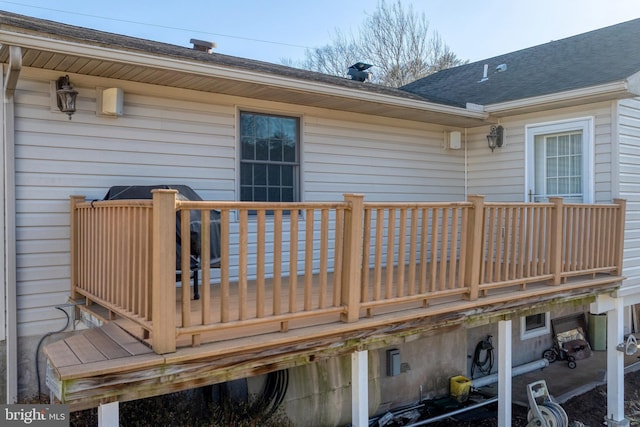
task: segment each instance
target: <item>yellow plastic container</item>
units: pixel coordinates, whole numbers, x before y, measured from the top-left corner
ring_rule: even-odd
[[[450,393],[451,397],[462,403],[468,399],[471,386],[472,383],[470,379],[464,376],[459,375],[450,378]]]

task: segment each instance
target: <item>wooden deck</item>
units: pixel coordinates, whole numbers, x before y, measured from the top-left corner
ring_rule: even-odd
[[[355,323],[346,323],[329,314],[323,322],[307,322],[303,319],[290,325],[286,333],[276,323],[267,328],[262,323],[223,330],[211,341],[196,347],[180,347],[175,353],[155,354],[144,339],[143,329],[135,326],[130,320],[121,318],[46,346],[44,350],[48,360],[47,383],[56,400],[70,405],[72,410],[82,410],[115,400],[122,401],[133,400],[266,373],[341,355],[346,355],[358,349],[373,350],[402,342],[412,336],[421,336],[463,326],[476,316],[502,318],[506,316],[518,316],[518,311],[531,309],[535,304],[574,301],[590,301],[598,294],[610,291],[620,285],[621,277],[602,274],[592,278],[572,278],[560,288],[543,283],[532,283],[523,289],[497,289],[483,299],[461,302],[458,298],[446,297],[433,301],[428,305],[406,302],[392,311],[382,310]],[[198,316],[201,300],[191,300],[192,316]],[[108,314],[103,310],[97,310],[92,313],[98,317]],[[216,285],[212,285],[211,298],[216,298]],[[137,338],[130,334],[137,330]]]
[[[111,401],[137,399],[284,369],[365,349],[373,350],[452,328],[462,328],[470,317],[499,318],[527,315],[533,307],[571,301],[583,303],[616,288],[621,282],[624,234],[625,201],[598,205],[564,204],[561,198],[547,203],[485,203],[481,196],[470,196],[469,201],[449,203],[365,203],[362,195],[345,195],[344,201],[325,203],[279,203],[179,201],[174,190],[156,190],[150,200],[84,202],[82,197],[71,198],[71,298],[85,315],[105,325],[46,347],[48,361],[47,382],[56,398],[76,410]],[[176,287],[176,270],[189,271],[192,254],[209,261],[214,234],[220,239],[219,269],[212,278],[209,267],[201,271],[202,282],[201,299],[193,301],[191,286]],[[211,220],[214,210],[220,213],[216,223]]]

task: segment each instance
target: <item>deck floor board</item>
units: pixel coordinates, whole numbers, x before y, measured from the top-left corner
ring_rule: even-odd
[[[67,344],[71,350],[82,363],[89,363],[107,360],[109,359],[88,339],[86,334],[80,334],[71,336],[65,339]]]
[[[84,335],[87,340],[101,353],[109,360],[130,356],[131,354],[107,335],[102,328],[91,328]]]
[[[45,351],[50,362],[54,366],[58,368],[63,368],[69,366],[75,366],[80,365],[83,363],[70,349],[65,340],[60,340],[47,345]]]

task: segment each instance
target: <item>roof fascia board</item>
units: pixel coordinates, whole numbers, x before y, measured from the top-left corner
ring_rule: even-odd
[[[309,93],[315,93],[353,99],[399,107],[414,109],[480,120],[485,120],[488,116],[487,112],[469,110],[462,108],[433,103],[426,101],[395,97],[391,95],[368,92],[355,89],[307,80],[303,80],[237,68],[230,68],[214,64],[202,63],[174,58],[167,56],[156,56],[146,53],[129,50],[120,50],[99,46],[83,44],[66,40],[47,38],[31,34],[13,32],[5,30],[0,30],[0,43],[10,45],[16,45],[27,48],[63,54],[76,55],[100,60],[113,61],[174,71],[185,72],[204,76],[224,78],[231,80],[262,84]]]
[[[636,96],[640,94],[640,73],[636,73],[634,82],[631,85],[629,79],[568,91],[558,92],[546,95],[486,105],[484,107],[485,111],[490,114],[508,113],[512,111],[517,112],[518,110],[542,108],[555,103],[573,101],[577,103],[578,100],[584,101],[585,99],[608,96],[612,99]]]

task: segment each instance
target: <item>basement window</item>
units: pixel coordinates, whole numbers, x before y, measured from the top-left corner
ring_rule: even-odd
[[[547,312],[521,317],[521,340],[525,340],[534,338],[548,334],[550,334],[550,312]]]

